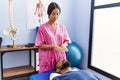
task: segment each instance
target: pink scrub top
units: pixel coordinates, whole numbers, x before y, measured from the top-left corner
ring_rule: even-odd
[[[58,24],[57,23],[57,28],[58,29],[54,30],[51,25],[50,25],[48,22],[44,24],[39,27],[36,38],[35,46],[41,46],[42,44],[53,45],[59,45],[59,46],[65,42],[69,43],[67,44],[71,43],[71,41],[69,37],[68,33],[64,25]],[[54,69],[56,62],[60,60],[61,59],[66,59],[66,54],[61,52],[59,52],[53,49],[47,50],[43,50],[39,49],[39,62],[40,68],[39,73],[40,73],[52,70]]]

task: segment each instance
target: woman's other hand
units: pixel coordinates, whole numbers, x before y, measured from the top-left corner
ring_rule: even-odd
[[[60,52],[65,52],[65,49],[62,47],[58,46],[54,46],[54,49]]]
[[[68,51],[67,45],[69,44],[63,43],[61,46],[61,48],[63,48],[65,52],[69,52]]]

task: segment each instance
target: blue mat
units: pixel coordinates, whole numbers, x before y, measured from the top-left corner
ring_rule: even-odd
[[[56,72],[54,71],[49,71],[47,72],[41,73],[32,75],[31,77],[30,75],[30,80],[49,80],[49,78],[50,74]]]

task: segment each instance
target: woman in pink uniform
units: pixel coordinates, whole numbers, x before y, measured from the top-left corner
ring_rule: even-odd
[[[56,62],[57,62],[61,59],[66,59],[66,55],[65,52],[68,51],[67,46],[70,42],[71,44],[71,41],[68,34],[66,29],[65,26],[56,22],[61,12],[61,10],[58,4],[54,2],[51,2],[48,7],[47,14],[48,14],[48,18],[49,18],[48,22],[45,23],[40,26],[37,33],[35,45],[39,48],[39,60],[40,68],[39,73],[45,72],[48,71],[53,70],[56,64]]]

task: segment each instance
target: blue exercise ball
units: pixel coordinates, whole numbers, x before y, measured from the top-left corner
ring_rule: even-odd
[[[70,62],[72,67],[74,67],[78,65],[81,61],[82,57],[82,51],[80,47],[77,43],[73,42],[71,43],[67,46],[67,47],[69,51],[67,52],[66,53],[67,60]]]

